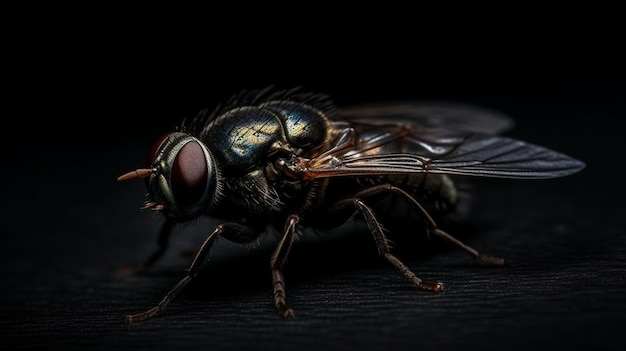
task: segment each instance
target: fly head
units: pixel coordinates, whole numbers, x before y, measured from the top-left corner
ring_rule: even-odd
[[[120,181],[137,178],[145,178],[150,198],[145,207],[162,212],[168,219],[177,222],[186,221],[198,217],[207,209],[214,195],[216,187],[216,167],[210,152],[200,140],[188,134],[180,132],[174,132],[165,135],[156,141],[151,150],[148,157],[148,168],[140,169],[125,174],[119,177]]]

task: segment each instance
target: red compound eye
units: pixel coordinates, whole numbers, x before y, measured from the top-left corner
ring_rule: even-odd
[[[158,139],[156,141],[152,146],[148,154],[148,158],[146,163],[147,167],[151,167],[154,161],[156,154],[160,148],[161,145],[166,138],[170,136],[170,133],[169,133],[162,136]]]
[[[188,205],[197,203],[203,196],[206,188],[208,177],[208,172],[205,155],[201,146],[196,141],[191,141],[186,144],[178,153],[172,166],[171,177],[172,190],[175,198],[180,205]]]

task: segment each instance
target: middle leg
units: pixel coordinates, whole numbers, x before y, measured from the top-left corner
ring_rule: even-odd
[[[271,263],[273,286],[274,304],[279,314],[284,318],[290,318],[294,317],[294,313],[293,309],[288,307],[286,303],[286,295],[284,278],[282,272],[282,270],[285,264],[295,238],[296,229],[299,222],[299,217],[295,215],[292,215],[288,217],[283,233],[283,234],[272,257]]]

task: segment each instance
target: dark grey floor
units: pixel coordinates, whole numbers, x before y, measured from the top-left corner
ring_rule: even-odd
[[[529,349],[553,347],[568,349],[621,349],[626,318],[626,206],[622,166],[625,110],[622,80],[610,77],[535,81],[517,75],[511,82],[492,73],[490,82],[481,82],[474,91],[463,79],[433,86],[435,90],[394,88],[328,83],[328,91],[337,93],[339,103],[393,97],[458,99],[499,108],[515,117],[519,123],[510,135],[562,151],[587,162],[587,169],[567,178],[539,181],[475,180],[471,218],[449,230],[481,251],[506,258],[510,265],[501,269],[482,266],[460,251],[411,235],[411,224],[391,225],[397,254],[423,279],[445,281],[446,291],[438,294],[416,290],[395,269],[378,258],[372,238],[359,228],[304,239],[294,248],[286,272],[288,299],[296,311],[295,320],[281,320],[272,308],[269,263],[272,238],[256,250],[247,250],[225,241],[219,241],[197,280],[158,318],[133,325],[124,324],[123,316],[152,306],[178,281],[191,258],[181,254],[197,247],[216,222],[202,221],[175,234],[172,246],[162,261],[147,273],[127,278],[116,273],[118,266],[143,260],[155,247],[159,218],[139,210],[145,191],[142,182],[118,184],[115,177],[141,164],[153,139],[187,115],[235,92],[206,83],[203,94],[215,93],[205,105],[199,94],[185,97],[194,87],[175,88],[176,79],[120,87],[122,92],[107,94],[103,87],[86,92],[74,87],[78,97],[92,97],[79,101],[67,96],[50,106],[49,114],[25,121],[17,118],[30,133],[16,133],[2,144],[2,230],[0,250],[0,344],[9,348],[116,349],[299,350],[328,349],[428,350],[437,349]],[[265,84],[265,79],[244,81],[248,84]],[[324,90],[321,78],[310,85]],[[39,122],[42,129],[28,129],[28,124]],[[80,116],[78,120],[67,119],[66,115]]]

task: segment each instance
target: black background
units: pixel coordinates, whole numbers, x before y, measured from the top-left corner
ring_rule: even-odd
[[[0,343],[9,348],[130,349],[347,349],[357,347],[368,349],[519,349],[550,347],[619,349],[625,317],[626,228],[622,161],[624,122],[624,73],[611,18],[591,27],[588,14],[566,23],[548,20],[555,29],[538,28],[532,19],[501,30],[507,19],[486,25],[484,31],[467,33],[469,23],[443,35],[441,29],[449,20],[418,28],[411,21],[396,29],[367,19],[325,32],[303,32],[302,28],[327,27],[326,17],[276,22],[276,31],[255,31],[266,23],[261,20],[245,27],[243,19],[213,26],[174,31],[170,22],[158,17],[142,26],[137,13],[119,22],[119,18],[55,21],[32,27],[23,22],[9,33],[4,80],[7,89],[3,123],[2,222],[0,314]],[[269,268],[272,239],[254,251],[219,241],[198,279],[157,319],[127,326],[122,316],[152,306],[180,278],[191,259],[180,253],[197,247],[216,222],[205,219],[174,234],[172,249],[150,272],[129,278],[116,273],[118,266],[143,260],[155,246],[159,217],[139,211],[145,191],[141,182],[119,184],[114,179],[122,173],[141,166],[153,139],[203,108],[210,108],[242,89],[273,85],[284,89],[295,85],[332,95],[338,106],[375,101],[414,99],[463,101],[496,108],[516,118],[516,128],[507,134],[555,149],[587,162],[586,170],[566,178],[542,181],[475,180],[471,217],[449,230],[481,251],[505,257],[511,264],[504,268],[483,267],[458,250],[410,235],[411,224],[390,224],[397,254],[423,279],[445,281],[447,290],[439,295],[418,290],[378,257],[371,237],[358,229],[330,233],[324,240],[307,236],[292,252],[286,275],[289,301],[297,312],[295,320],[280,320],[272,307]]]

